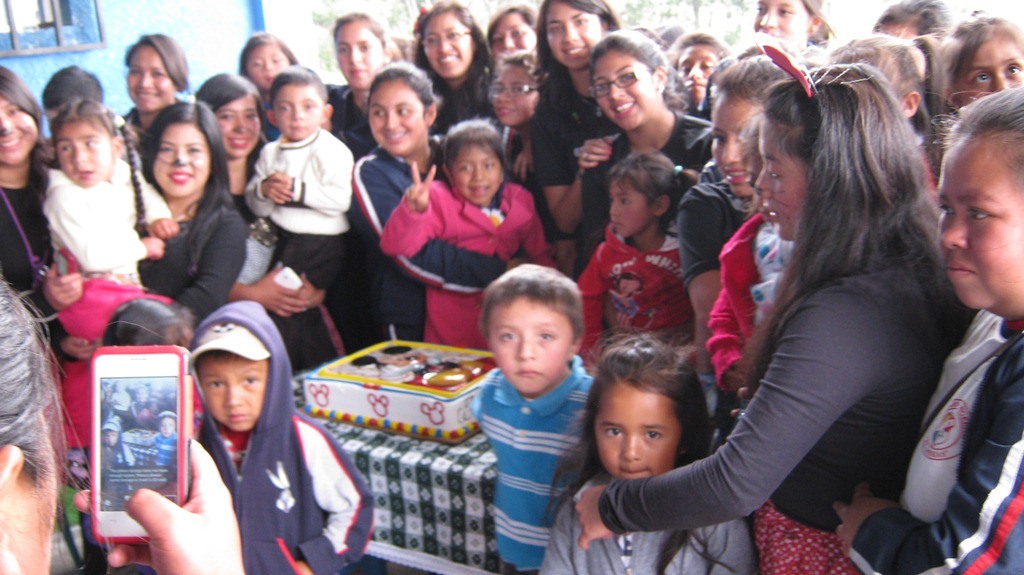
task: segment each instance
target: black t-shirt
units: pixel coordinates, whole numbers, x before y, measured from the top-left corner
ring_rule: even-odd
[[[232,195],[231,198],[234,206],[243,219],[246,224],[251,224],[257,217],[248,206],[245,199],[245,194],[239,195]]]
[[[571,238],[572,234],[566,234],[558,229],[547,203],[546,198],[538,182],[536,169],[528,173],[525,181],[515,177],[512,169],[516,160],[524,150],[524,146],[521,133],[514,129],[506,127],[503,131],[503,138],[505,144],[507,170],[506,178],[510,181],[520,184],[530,192],[533,198],[537,214],[542,224],[546,240],[550,242]]]
[[[724,245],[742,224],[747,217],[746,200],[732,194],[726,182],[697,184],[685,193],[680,203],[677,219],[680,242],[680,252],[685,284],[688,286],[691,280],[705,272],[719,269],[719,255]]]
[[[535,170],[539,186],[543,187],[572,185],[579,167],[575,152],[588,139],[622,134],[619,127],[602,115],[596,101],[582,96],[573,90],[563,106],[550,105],[547,99],[542,98],[531,121],[531,136],[533,148]]]
[[[6,204],[0,204],[0,268],[5,279],[18,291],[32,290],[34,276],[29,254],[18,228],[15,217],[23,230],[30,250],[45,263],[50,262],[51,250],[47,222],[41,207],[41,198],[35,190],[28,187],[17,189],[4,189],[5,194],[16,216],[12,215]]]
[[[235,209],[225,206],[210,214],[201,222],[195,220],[182,222],[179,234],[165,242],[165,255],[160,260],[142,260],[138,266],[143,285],[154,292],[168,297],[189,308],[198,322],[227,302],[228,294],[238,276],[245,258],[245,242],[248,230],[242,218]]]
[[[601,500],[602,520],[615,532],[697,528],[746,515],[769,499],[787,516],[799,522],[832,533],[840,521],[832,508],[833,501],[848,499],[857,483],[867,482],[879,497],[897,499],[904,485],[907,464],[917,442],[921,419],[946,357],[963,331],[947,323],[951,305],[933,300],[919,281],[904,269],[888,268],[834,280],[812,293],[794,309],[777,341],[769,366],[748,409],[724,445],[710,457],[659,476],[638,480],[613,480]]]
[[[597,245],[603,241],[605,229],[609,221],[610,200],[608,194],[607,174],[615,163],[624,158],[631,152],[631,146],[627,137],[623,136],[612,142],[612,155],[609,160],[585,171],[582,178],[582,219],[580,229],[581,247],[578,251],[577,265],[574,273],[579,276]],[[661,150],[675,165],[699,171],[711,157],[710,124],[701,119],[677,113],[672,134],[666,144]]]
[[[489,80],[479,82],[481,86],[478,92],[479,96],[475,95],[471,89],[469,80],[458,90],[452,92],[443,81],[435,81],[435,90],[442,98],[436,119],[431,129],[431,134],[445,136],[451,127],[464,120],[476,118],[494,118],[493,109],[487,95],[487,88],[490,84]]]
[[[349,86],[328,85],[328,102],[333,108],[331,120],[331,132],[349,148],[355,161],[366,155],[376,147],[376,143],[373,137],[368,120],[368,116],[356,105]]]

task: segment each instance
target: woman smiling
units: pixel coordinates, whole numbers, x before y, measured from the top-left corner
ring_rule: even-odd
[[[442,0],[421,16],[417,24],[416,65],[428,73],[441,100],[433,130],[437,134],[446,134],[449,128],[461,120],[492,115],[487,93],[490,82],[490,53],[486,38],[468,9],[454,0]]]
[[[609,217],[609,201],[606,175],[609,168],[631,152],[662,152],[677,166],[697,173],[710,158],[710,126],[706,121],[686,115],[681,110],[685,104],[675,102],[674,77],[669,71],[667,58],[654,41],[637,32],[619,31],[610,34],[594,47],[591,57],[592,84],[589,91],[596,99],[601,110],[625,134],[624,138],[590,138],[581,146],[578,159],[580,186],[580,193],[566,199],[576,202],[582,243],[578,265],[585,265],[596,244],[600,242]]]
[[[205,104],[177,103],[162,111],[151,126],[150,137],[143,145],[144,171],[147,180],[159,189],[174,217],[181,225],[181,232],[166,243],[164,258],[157,260],[149,260],[139,267],[143,285],[188,307],[199,321],[225,302],[244,261],[246,229],[244,222],[231,205],[229,197],[229,179],[225,153],[216,117]]]

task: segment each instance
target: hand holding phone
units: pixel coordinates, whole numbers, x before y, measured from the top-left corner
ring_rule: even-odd
[[[189,456],[191,475],[191,490],[188,501],[179,509],[157,493],[147,490],[138,491],[126,504],[128,514],[146,528],[150,536],[148,545],[115,545],[108,555],[110,566],[118,567],[133,564],[151,565],[160,573],[166,575],[243,575],[240,537],[231,497],[210,455],[196,441],[189,444]],[[88,490],[75,495],[75,505],[80,511],[90,512],[91,495]]]
[[[78,267],[77,260],[66,249],[60,249],[54,255],[54,262],[57,269],[58,275],[63,276],[78,272]]]
[[[192,431],[192,383],[186,376],[189,352],[176,346],[139,346],[135,347],[103,347],[97,350],[92,361],[93,420],[92,465],[92,505],[94,534],[101,543],[138,542],[148,536],[144,528],[127,514],[125,504],[139,488],[154,490],[180,506],[187,496],[188,463],[187,443]]]
[[[274,277],[275,283],[287,289],[295,290],[301,288],[303,284],[300,276],[291,268],[286,266],[280,268]]]

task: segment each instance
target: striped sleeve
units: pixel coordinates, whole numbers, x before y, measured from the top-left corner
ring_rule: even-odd
[[[372,497],[367,486],[350,460],[324,433],[320,428],[295,416],[293,423],[301,448],[304,460],[312,480],[314,493],[318,506],[328,515],[321,537],[301,543],[299,547],[307,563],[317,573],[337,572],[340,568],[358,561],[362,556],[372,532]]]
[[[455,292],[470,293],[479,292],[506,271],[507,264],[499,258],[463,249],[441,240],[433,239],[426,242],[420,251],[411,257],[399,256],[391,258],[406,275],[424,284]],[[359,160],[353,172],[353,194],[361,216],[379,243],[385,226],[392,213],[401,202],[407,183],[399,181],[399,175],[390,170],[393,166],[387,165],[383,159],[372,154]],[[369,190],[381,190],[389,188],[395,193],[372,192]]]
[[[858,531],[850,557],[864,573],[925,574],[955,573],[969,575],[1001,573],[1024,573],[1024,525],[1020,521],[1024,506],[1024,359],[1021,352],[1022,345],[1018,343],[995,362],[988,373],[970,421],[958,481],[948,499],[946,509],[937,522],[929,524],[919,521],[902,509],[884,510],[869,517]]]

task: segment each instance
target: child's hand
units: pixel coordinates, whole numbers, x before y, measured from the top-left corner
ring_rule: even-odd
[[[529,138],[524,144],[524,148],[514,161],[512,173],[520,182],[525,182],[529,176],[530,172],[534,171],[534,163],[532,147],[529,143]]]
[[[177,222],[170,218],[162,218],[154,221],[148,225],[149,232],[155,237],[163,240],[167,240],[176,236],[180,231],[180,227]]]
[[[581,171],[595,167],[611,158],[612,152],[612,145],[608,138],[587,139],[579,149],[578,158],[578,166]]]
[[[110,565],[116,567],[136,563],[153,566],[157,572],[167,575],[244,575],[238,523],[232,508],[231,495],[225,486],[211,457],[198,443],[193,441],[190,445],[191,492],[188,501],[180,507],[156,492],[141,488],[125,503],[125,511],[146,529],[149,535],[148,542],[140,545],[116,544],[108,556]],[[75,495],[74,504],[80,512],[90,511],[90,491],[81,491]]]
[[[283,204],[293,200],[292,188],[293,184],[293,178],[282,172],[275,172],[265,179],[260,185],[260,193],[266,198],[278,204]]]
[[[145,258],[152,260],[159,260],[165,255],[165,244],[163,240],[157,237],[151,237],[142,238],[141,242],[145,245],[147,254]]]
[[[607,528],[601,519],[598,502],[606,486],[586,488],[580,495],[575,507],[581,527],[581,534],[577,541],[582,550],[588,550],[590,542],[595,539],[603,539],[611,537],[615,534]]]
[[[314,573],[307,563],[303,561],[295,560],[295,567],[297,572],[302,575],[314,575]]]
[[[302,286],[299,290],[299,295],[304,301],[307,309],[311,309],[317,307],[323,303],[326,293],[325,289],[318,288],[308,281],[306,274],[304,272],[301,276],[302,282]]]
[[[81,274],[76,272],[63,275],[59,274],[56,266],[51,266],[48,270],[43,282],[43,294],[48,303],[57,311],[61,311],[78,301],[83,296],[83,280]]]
[[[529,263],[529,259],[524,257],[515,257],[510,259],[507,263],[507,270],[510,270],[514,268],[524,264]]]
[[[417,164],[414,160],[411,165],[413,180],[412,185],[406,190],[405,199],[409,208],[416,213],[422,213],[426,211],[429,203],[429,190],[436,173],[436,166],[432,166],[427,175],[425,180],[421,182]]]
[[[862,523],[871,515],[878,511],[899,506],[897,502],[876,497],[872,493],[868,483],[860,483],[855,489],[851,503],[847,504],[841,501],[837,501],[833,504],[833,508],[839,517],[841,522],[836,529],[836,533],[842,540],[844,552],[849,555],[853,540]]]
[[[93,353],[100,345],[101,341],[97,340],[91,341],[85,338],[72,336],[68,336],[60,341],[61,350],[68,356],[78,360],[83,361],[90,359]]]

